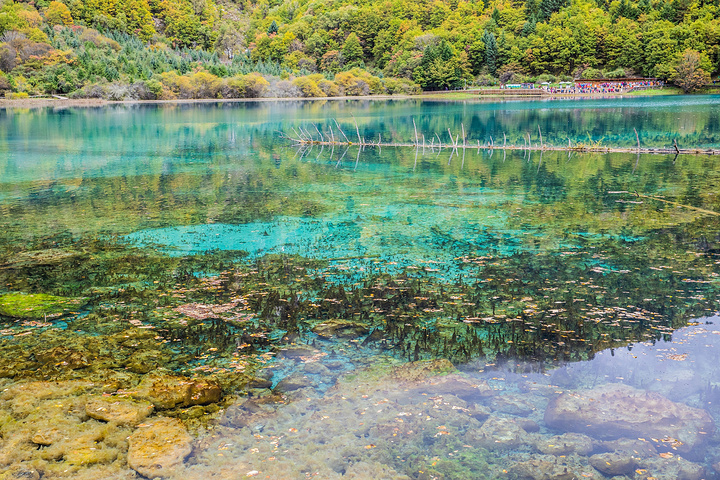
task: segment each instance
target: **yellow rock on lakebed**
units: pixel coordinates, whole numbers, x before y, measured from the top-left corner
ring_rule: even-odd
[[[139,427],[129,438],[128,465],[140,474],[150,478],[167,478],[175,475],[182,466],[184,460],[192,451],[192,439],[180,420],[166,417],[158,417]]]
[[[152,373],[145,376],[141,383],[137,386],[135,396],[140,399],[146,400],[153,403],[156,409],[171,409],[177,406],[184,406],[203,405],[218,402],[222,396],[221,388],[217,383],[211,380],[194,379],[166,374]]]
[[[150,402],[142,401],[119,400],[113,397],[103,397],[90,400],[86,405],[85,409],[88,416],[92,418],[120,425],[128,425],[135,426],[152,413],[154,408]]]

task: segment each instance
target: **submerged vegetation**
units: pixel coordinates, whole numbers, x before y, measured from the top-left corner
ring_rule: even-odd
[[[245,266],[239,255],[214,252],[192,257],[163,257],[132,249],[116,255],[128,247],[101,242],[82,250],[86,258],[48,266],[30,265],[5,269],[0,278],[11,289],[54,292],[71,290],[88,298],[87,313],[63,320],[68,324],[59,331],[53,322],[36,322],[19,305],[16,294],[2,295],[3,316],[29,318],[6,323],[4,348],[14,349],[16,344],[40,343],[30,351],[37,357],[37,349],[73,348],[65,337],[79,331],[94,335],[139,327],[153,330],[151,345],[167,345],[176,349],[175,356],[159,355],[164,367],[189,373],[196,367],[207,373],[228,371],[228,362],[273,351],[287,342],[314,342],[338,336],[352,338],[359,348],[373,348],[404,360],[444,358],[463,364],[476,358],[501,357],[548,364],[592,358],[596,352],[633,343],[661,339],[691,319],[718,311],[718,281],[704,280],[716,276],[720,257],[669,231],[658,240],[573,239],[579,246],[564,248],[562,252],[518,253],[507,256],[473,255],[467,243],[453,245],[446,236],[438,239],[440,248],[454,250],[458,257],[454,265],[409,264],[398,274],[381,273],[387,262],[379,260],[364,262],[368,273],[358,278],[353,261],[316,262],[286,255],[261,257]],[[11,371],[31,375],[42,363]],[[12,339],[15,329],[40,335]],[[84,342],[80,340],[78,355],[88,356]],[[127,368],[125,361],[113,360],[118,368]],[[18,362],[12,355],[3,355],[4,361]],[[50,296],[24,295],[37,301]],[[65,250],[73,246],[52,240]],[[677,247],[691,251],[677,255]],[[672,303],[658,300],[673,297]],[[54,305],[45,303],[44,312]]]
[[[356,209],[370,198],[364,192],[338,203],[331,187],[348,174],[319,164],[293,162],[217,178],[212,202],[201,188],[177,198],[179,185],[192,186],[193,173],[128,177],[120,185],[103,178],[85,178],[81,194],[61,182],[15,203],[3,226],[4,246],[0,256],[0,282],[7,293],[1,297],[7,330],[4,349],[34,341],[34,334],[13,338],[14,330],[57,336],[58,345],[71,348],[65,336],[80,330],[94,336],[137,328],[152,329],[158,344],[174,348],[181,357],[163,355],[165,368],[190,374],[196,367],[207,373],[225,372],[238,357],[252,358],[274,352],[286,342],[319,342],[348,333],[358,348],[377,350],[406,361],[442,357],[459,364],[488,356],[516,358],[544,364],[592,358],[597,351],[662,338],[691,319],[718,310],[718,218],[648,200],[644,203],[622,193],[637,189],[654,195],[669,187],[657,175],[633,174],[633,158],[623,166],[592,156],[571,161],[586,172],[591,164],[596,171],[580,180],[559,153],[548,153],[539,167],[517,158],[491,160],[471,177],[422,176],[422,181],[409,177],[407,200],[414,208],[435,209],[432,191],[499,188],[523,193],[520,202],[495,197],[487,211],[504,218],[502,228],[472,220],[421,223],[401,214],[376,216]],[[153,228],[177,222],[172,217],[206,219],[206,208],[221,198],[225,208],[212,214],[223,223],[254,225],[267,253],[224,248],[194,253],[192,234],[201,241],[213,231],[183,234],[188,254],[172,253],[176,245],[163,243],[177,235],[153,237]],[[302,254],[272,253],[276,234],[268,220],[305,215],[311,223],[331,218],[332,236],[310,241]],[[654,167],[666,169],[679,203],[718,211],[717,198],[695,188],[697,167],[706,170],[710,157],[675,166],[657,159]],[[277,187],[289,178],[302,178],[326,187],[323,195],[277,198]],[[135,219],[120,225],[122,233],[144,227],[155,243],[103,233],[106,222],[116,218]],[[96,227],[89,216],[83,233],[73,233],[74,225],[56,222],[86,208],[105,219]],[[50,313],[67,313],[69,298],[81,298],[61,325],[19,319],[24,308],[37,320]],[[396,226],[372,242],[362,241],[363,232],[382,221]],[[137,191],[137,200],[124,199],[121,211],[115,197],[122,191]],[[146,212],[147,205],[176,205],[171,211]],[[403,229],[425,228],[429,229],[412,240]],[[365,255],[354,257],[354,242],[364,242]],[[35,349],[56,348],[51,341],[42,340]],[[426,260],[423,251],[434,252],[440,263]],[[63,233],[49,233],[47,228],[69,228]],[[41,364],[22,369],[30,376]],[[42,300],[44,310],[33,310],[32,305]],[[127,359],[116,361],[119,368],[126,368]],[[175,185],[176,191],[153,186]],[[472,203],[460,209],[470,215]],[[324,248],[330,255],[316,257]]]

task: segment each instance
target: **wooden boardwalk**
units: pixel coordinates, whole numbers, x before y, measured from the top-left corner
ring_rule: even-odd
[[[482,89],[478,91],[480,95],[488,95],[511,96],[540,96],[544,95],[548,93],[540,89]]]

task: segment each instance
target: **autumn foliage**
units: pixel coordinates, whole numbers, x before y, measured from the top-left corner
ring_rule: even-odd
[[[556,81],[593,76],[652,76],[674,82],[688,92],[701,87],[720,72],[720,6],[717,0],[704,1],[614,0],[531,0],[479,2],[460,0],[333,0],[115,0],[42,0],[35,2],[0,0],[0,69],[8,76],[12,92],[100,94],[112,89],[114,97],[159,95],[180,98],[256,96],[320,96],[410,93],[417,91],[454,89],[472,85],[495,85],[501,82]],[[243,86],[251,73],[257,73],[267,84],[257,81],[249,87]]]

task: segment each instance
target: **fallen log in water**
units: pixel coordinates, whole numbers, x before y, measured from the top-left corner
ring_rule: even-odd
[[[330,127],[330,136],[323,135],[317,126],[313,125],[318,133],[318,139],[314,138],[310,132],[301,128],[299,132],[293,127],[294,137],[281,133],[280,136],[299,145],[341,146],[405,148],[430,148],[432,152],[436,149],[450,148],[456,155],[458,150],[474,149],[492,151],[496,150],[511,151],[570,152],[593,153],[620,153],[678,155],[720,155],[720,149],[708,148],[679,148],[676,138],[671,147],[641,147],[638,133],[634,128],[637,141],[637,147],[617,147],[601,145],[599,142],[579,143],[572,144],[569,139],[567,146],[548,145],[543,139],[541,130],[538,125],[539,143],[532,143],[529,132],[526,140],[523,136],[524,145],[508,145],[505,133],[503,133],[503,145],[496,145],[493,141],[482,143],[478,140],[476,145],[466,139],[463,125],[462,138],[459,133],[455,139],[449,129],[450,143],[443,145],[439,135],[433,135],[438,138],[438,143],[425,144],[425,135],[421,134],[423,139],[422,144],[413,118],[413,124],[415,142],[382,142],[380,137],[377,141],[368,141],[361,135],[356,121],[355,125],[358,141],[352,141],[346,136],[337,120],[333,119],[344,140],[335,138]],[[463,141],[459,142],[460,137]]]
[[[479,150],[538,151],[552,151],[598,153],[624,153],[688,155],[720,155],[720,149],[687,148],[643,147],[639,148],[623,147],[599,146],[577,144],[570,146],[532,145],[492,145],[488,144],[474,145],[460,143],[456,145],[451,144],[449,148],[460,150]],[[289,138],[299,145],[322,145],[374,147],[400,147],[419,148],[415,143],[391,142],[353,142],[305,140]],[[446,148],[449,146],[427,145],[431,149]]]

